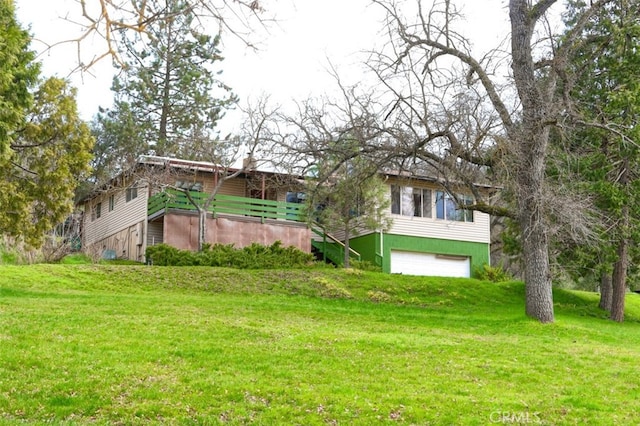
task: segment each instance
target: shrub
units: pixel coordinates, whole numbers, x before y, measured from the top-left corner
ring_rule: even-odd
[[[372,291],[368,291],[367,295],[370,300],[374,302],[381,303],[390,303],[394,300],[392,296],[382,291],[378,291],[370,290]]]
[[[254,243],[241,249],[234,248],[233,244],[226,244],[205,245],[202,251],[196,252],[185,250],[180,250],[165,244],[156,245],[147,248],[146,256],[150,264],[162,266],[201,266],[232,267],[242,269],[260,269],[293,268],[310,265],[313,261],[313,255],[304,252],[292,246],[282,247],[280,240],[269,246]]]
[[[503,282],[512,280],[513,278],[509,272],[504,270],[502,266],[500,265],[494,267],[487,264],[484,264],[483,266],[474,270],[474,277],[481,280],[495,282]]]
[[[364,271],[378,272],[382,272],[382,268],[369,261],[365,260],[360,261],[358,260],[352,260],[351,259],[350,264],[353,268]]]

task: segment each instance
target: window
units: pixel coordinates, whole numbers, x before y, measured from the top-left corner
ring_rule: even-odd
[[[466,222],[473,222],[473,211],[459,208],[454,199],[451,195],[443,191],[436,191],[436,215],[437,219]],[[465,205],[469,205],[473,204],[473,200],[471,196],[459,195],[456,197]]]
[[[126,202],[128,202],[136,198],[137,198],[137,187],[131,187],[126,190]]]
[[[306,194],[303,192],[287,192],[286,195],[286,202],[295,203],[304,203],[306,198]]]
[[[115,207],[115,195],[111,195],[109,198],[109,212],[113,211]]]
[[[98,202],[95,208],[95,215],[96,219],[101,217],[101,211],[102,203],[100,202],[99,204]]]
[[[400,214],[405,216],[424,217],[428,218],[432,217],[432,201],[431,190],[427,189],[410,187],[403,187],[395,185],[391,185],[392,214]]]

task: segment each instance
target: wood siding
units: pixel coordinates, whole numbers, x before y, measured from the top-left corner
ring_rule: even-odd
[[[83,246],[87,248],[97,245],[105,245],[104,241],[111,237],[116,238],[120,241],[130,238],[123,235],[130,232],[130,228],[146,222],[147,214],[148,190],[147,185],[140,185],[137,190],[137,197],[127,203],[126,198],[126,188],[101,195],[85,203],[85,210],[83,232]],[[101,217],[95,217],[95,206],[101,202]],[[109,212],[109,199],[113,194],[114,200],[114,210]],[[140,232],[144,232],[144,226],[140,226]],[[116,256],[121,256],[119,247]],[[115,249],[115,247],[108,247],[108,249]]]
[[[432,217],[425,217],[407,216],[391,213],[391,205],[387,211],[387,215],[393,219],[392,227],[385,232],[389,234],[402,235],[460,241],[490,243],[490,215],[478,211],[473,212],[473,222],[465,222],[450,220],[437,219],[435,208],[435,192],[432,192]],[[387,196],[391,198],[391,185],[408,186],[416,188],[430,189],[434,191],[443,190],[433,184],[416,180],[408,181],[403,181],[391,178],[387,182]],[[353,231],[350,238],[354,238],[372,233],[373,231],[360,228]],[[332,234],[337,238],[344,240],[344,230],[335,230]]]
[[[159,220],[155,220],[148,223],[147,234],[147,246],[150,246],[163,243],[164,241],[164,223],[163,218]]]
[[[473,222],[465,222],[450,220],[437,219],[436,214],[435,207],[432,208],[432,217],[423,217],[407,216],[391,213],[391,206],[387,213],[393,220],[393,224],[387,233],[391,234],[433,238],[449,240],[488,243],[490,242],[490,215],[475,211],[473,213]],[[391,198],[391,185],[410,186],[417,188],[430,189],[433,191],[443,190],[441,187],[431,184],[414,180],[412,181],[403,181],[389,178],[387,188],[387,196]],[[432,206],[434,206],[435,200],[435,192],[432,192]]]

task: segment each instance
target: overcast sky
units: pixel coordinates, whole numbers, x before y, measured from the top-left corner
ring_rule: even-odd
[[[271,28],[269,33],[260,36],[261,49],[257,52],[247,48],[229,36],[223,36],[223,47],[222,80],[234,89],[242,101],[269,93],[273,101],[278,103],[335,90],[335,83],[327,71],[329,61],[337,67],[340,73],[354,81],[358,79],[363,57],[362,52],[381,42],[381,11],[367,0],[325,0],[319,1],[299,0],[277,1],[279,24]],[[49,43],[74,37],[78,29],[60,18],[77,16],[79,5],[75,0],[16,0],[19,21],[24,25],[30,25],[35,38]],[[481,37],[485,45],[493,45],[508,32],[506,0],[466,0],[464,8],[468,21],[466,29],[472,37]],[[110,87],[112,77],[111,60],[107,59],[92,68],[91,74],[75,74],[71,76],[72,83],[78,88],[78,100],[83,118],[90,119],[97,111],[98,106],[110,106],[112,97]],[[66,44],[55,48],[41,56],[44,66],[44,74],[67,77],[77,63],[74,44]],[[44,48],[43,42],[35,42],[33,48],[40,51]],[[266,4],[275,8],[276,0]]]

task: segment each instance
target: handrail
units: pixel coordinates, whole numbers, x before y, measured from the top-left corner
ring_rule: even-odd
[[[344,251],[346,247],[344,243],[331,234],[325,232],[317,222],[313,222],[311,228],[312,232],[319,236],[323,237],[323,242],[313,241],[312,239],[312,244],[321,251],[324,257],[327,258],[336,264],[341,265],[344,260]],[[349,250],[349,257],[353,257],[360,261],[362,255],[350,247]],[[328,238],[332,241],[327,244],[327,239]]]

